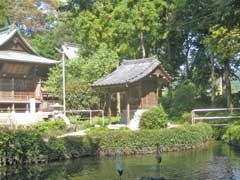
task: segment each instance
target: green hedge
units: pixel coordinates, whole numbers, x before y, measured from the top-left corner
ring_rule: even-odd
[[[187,149],[203,143],[209,140],[212,135],[212,128],[208,125],[203,123],[199,123],[193,126],[187,125],[177,128],[171,129],[149,130],[143,130],[134,132],[129,130],[113,131],[97,131],[85,136],[79,137],[51,138],[47,139],[35,130],[20,130],[12,131],[4,129],[0,129],[0,165],[7,165],[29,163],[34,163],[51,161],[99,154],[109,155],[114,154],[119,150],[126,154],[149,153],[154,152],[157,143],[160,145],[163,151],[177,150],[182,149]]]
[[[212,128],[207,124],[203,123],[199,123],[193,126],[189,125],[184,125],[178,128],[169,129],[147,130],[135,131],[137,132],[130,131],[126,131],[95,133],[90,136],[94,137],[99,140],[100,147],[100,151],[104,154],[110,154],[115,153],[116,150],[121,150],[127,154],[140,153],[144,153],[150,151],[155,150],[157,143],[162,147],[162,151],[169,151],[172,147],[175,151],[177,146],[181,149],[186,149],[191,148],[195,145],[200,144],[209,140],[212,136]]]

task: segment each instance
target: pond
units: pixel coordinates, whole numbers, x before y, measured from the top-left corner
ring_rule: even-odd
[[[177,179],[194,180],[198,179],[207,180],[205,179],[214,180],[228,180],[226,179],[235,180],[240,179],[240,150],[236,150],[225,144],[218,142],[214,142],[204,149],[198,150],[191,150],[183,152],[176,152],[162,153],[162,163],[158,166],[155,159],[155,155],[129,156],[122,156],[121,159],[124,171],[122,178],[123,179],[135,180],[142,176],[162,176],[168,179]],[[20,167],[16,168],[12,167],[1,171],[1,179],[40,179],[59,180],[63,179],[80,180],[110,180],[119,179],[119,178],[115,169],[115,157],[107,158],[88,157],[90,158],[85,158],[41,165]]]

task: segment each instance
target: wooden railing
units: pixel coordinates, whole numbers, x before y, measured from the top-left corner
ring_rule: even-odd
[[[240,108],[217,108],[215,109],[196,109],[192,110],[192,124],[195,124],[196,122],[196,120],[213,120],[230,119],[240,119],[240,115],[236,115],[224,116],[196,116],[196,113],[203,112],[214,112],[227,111],[231,112],[232,111],[239,111],[240,109]]]
[[[41,99],[33,94],[29,94],[27,95],[0,95],[0,101],[14,101],[12,100],[19,101],[28,101],[30,98]]]
[[[7,100],[5,101],[10,100],[29,100],[30,97],[29,96],[19,95],[5,96],[7,95],[3,96],[0,96],[0,100],[2,101]]]

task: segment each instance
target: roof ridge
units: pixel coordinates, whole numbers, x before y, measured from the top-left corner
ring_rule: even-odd
[[[78,48],[78,44],[73,42],[64,42],[63,45],[68,46],[70,46]]]
[[[131,80],[139,76],[139,75],[141,75],[152,67],[154,67],[152,71],[160,65],[159,63],[155,65],[154,63],[154,61],[149,64],[144,70],[142,70],[142,72],[139,73],[139,74],[132,77],[130,79],[128,79],[128,82],[131,82]],[[154,67],[155,66],[155,67]]]
[[[128,60],[124,59],[121,64],[125,64],[123,65],[130,64],[136,64],[148,62],[152,61],[158,61],[156,62],[161,63],[157,60],[156,60],[156,56],[152,56],[152,57],[145,58],[135,59],[130,59]]]
[[[0,34],[8,33],[14,30],[15,28],[16,30],[16,25],[15,24],[11,24],[11,25],[1,28],[0,29]]]

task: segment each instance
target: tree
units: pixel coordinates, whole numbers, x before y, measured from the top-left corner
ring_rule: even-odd
[[[7,0],[8,6],[8,10],[7,15],[12,23],[14,23],[27,35],[33,36],[34,35],[38,32],[42,32],[51,27],[50,20],[54,15],[56,13],[56,9],[59,5],[60,0]]]
[[[93,54],[88,57],[81,57],[77,59],[68,61],[66,63],[66,90],[67,98],[66,100],[67,104],[67,108],[76,109],[81,109],[85,108],[86,109],[93,108],[99,105],[99,99],[96,93],[90,86],[92,82],[110,73],[113,69],[117,67],[119,60],[117,54],[106,47],[108,46],[103,45]],[[50,70],[49,77],[45,85],[46,85],[48,92],[56,95],[61,98],[62,94],[62,82],[61,69],[61,65],[54,67]]]
[[[72,36],[75,35],[77,43],[81,44],[82,54],[84,56],[92,53],[101,46],[102,43],[105,44],[114,51],[118,53],[118,55],[121,59],[125,58],[138,58],[143,56],[150,56],[157,53],[158,45],[162,46],[161,40],[165,37],[163,32],[167,31],[165,24],[167,21],[167,17],[171,10],[170,11],[171,2],[167,2],[163,0],[156,0],[152,1],[146,0],[137,1],[133,0],[124,0],[120,1],[108,0],[89,1],[88,3],[85,1],[80,2],[76,0],[70,0],[62,9],[64,13],[60,12],[59,16],[60,20],[66,28],[62,28],[65,32],[70,26],[74,34],[68,33]]]
[[[216,53],[217,58],[222,66],[223,94],[226,99],[226,103],[227,107],[231,107],[231,88],[230,77],[232,69],[231,66],[233,66],[237,59],[239,59],[240,47],[240,28],[234,27],[236,28],[229,29],[225,27],[219,26],[214,26],[214,27],[210,29],[211,34],[207,37],[206,38],[206,42],[208,45],[209,49],[212,53]]]
[[[46,33],[40,33],[36,35],[31,39],[30,38],[30,42],[33,47],[38,53],[44,57],[50,58],[51,59],[55,59],[57,56],[55,48],[57,47],[57,45],[54,39],[53,33],[52,32],[48,32]]]
[[[0,15],[0,27],[4,27],[6,25],[7,21],[7,17],[8,3],[4,0],[0,0],[0,10],[1,8]]]

